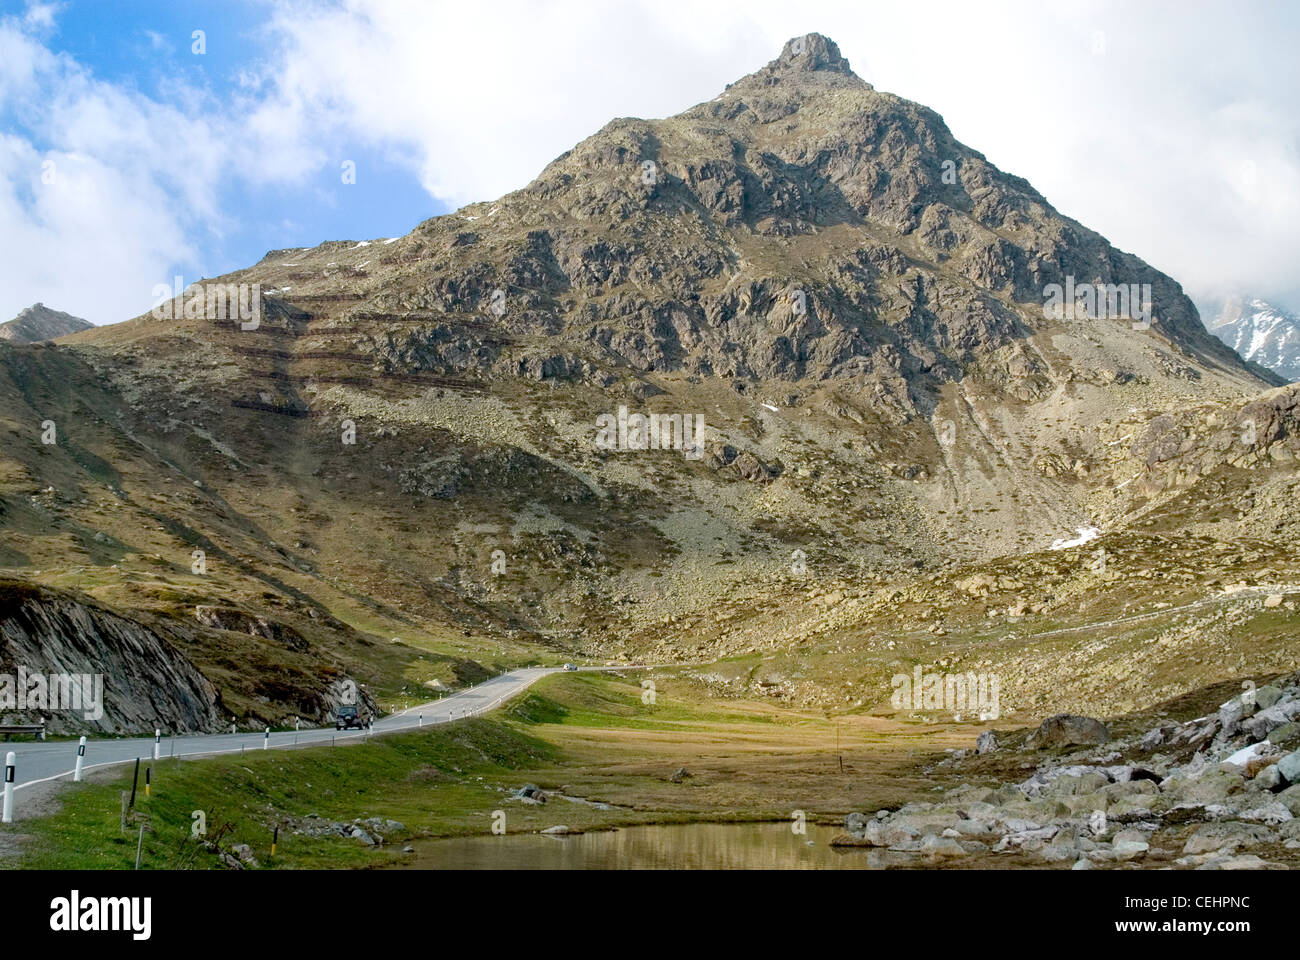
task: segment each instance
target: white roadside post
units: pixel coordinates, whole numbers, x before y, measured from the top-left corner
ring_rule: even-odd
[[[153,752],[153,759],[156,760],[160,759],[160,741],[161,731],[157,727],[155,730],[155,738]]]
[[[422,713],[418,715],[418,726],[421,727],[423,726],[423,717]]]
[[[3,807],[1,819],[5,824],[13,821],[13,793],[14,787],[16,755],[11,751],[6,754],[4,782]]]
[[[269,726],[265,728],[264,739],[264,743],[263,750],[269,749],[269,739],[270,731]]]
[[[83,764],[86,746],[86,738],[84,735],[79,738],[79,742],[74,773],[74,782],[81,782]]]

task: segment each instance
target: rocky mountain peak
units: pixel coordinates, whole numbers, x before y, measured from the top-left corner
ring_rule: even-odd
[[[852,76],[849,61],[842,56],[836,42],[818,33],[809,33],[786,42],[780,56],[773,64],[781,69],[798,72],[828,71]]]
[[[817,33],[810,33],[787,41],[778,57],[756,72],[745,77],[728,89],[755,87],[767,89],[789,87],[793,90],[802,90],[810,85],[816,87],[852,88],[870,90],[871,86],[853,73],[848,60],[841,55],[838,45],[829,38]]]
[[[0,325],[0,339],[23,343],[38,342],[57,338],[91,328],[93,325],[83,319],[50,308],[41,303],[37,303],[20,312],[15,318]]]

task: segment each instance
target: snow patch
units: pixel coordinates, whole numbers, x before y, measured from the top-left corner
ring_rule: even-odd
[[[1076,528],[1077,537],[1070,539],[1055,539],[1051,546],[1052,550],[1068,549],[1086,544],[1101,535],[1101,529],[1091,526]]]

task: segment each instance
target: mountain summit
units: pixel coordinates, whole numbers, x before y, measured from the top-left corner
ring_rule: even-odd
[[[768,66],[764,72],[767,76],[773,76],[780,72],[802,72],[825,71],[856,77],[852,72],[848,60],[842,57],[838,46],[834,41],[818,33],[811,33],[801,37],[793,38],[786,43],[779,58]]]
[[[24,343],[29,343],[54,339],[91,328],[92,324],[82,319],[60,311],[53,310],[40,303],[36,303],[20,312],[15,318],[0,325],[0,339]]]

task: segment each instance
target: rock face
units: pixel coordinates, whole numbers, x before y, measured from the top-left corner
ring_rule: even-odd
[[[0,324],[0,340],[7,340],[20,343],[29,343],[50,340],[89,329],[94,325],[84,320],[60,311],[53,310],[40,303],[22,310],[14,319]]]
[[[432,323],[417,332],[387,331],[368,346],[380,362],[395,369],[459,373],[490,368],[540,379],[569,380],[600,352],[638,371],[781,380],[869,378],[899,414],[918,412],[926,390],[968,374],[971,363],[1023,400],[1050,389],[1052,363],[1036,349],[1016,345],[1041,322],[1045,288],[1073,276],[1102,284],[1152,284],[1157,328],[1187,350],[1241,368],[1241,364],[1202,328],[1194,307],[1172,280],[1058,213],[1025,182],[1001,172],[956,139],[933,110],[875,90],[853,73],[833,40],[812,34],[789,41],[776,61],[729,86],[719,97],[662,121],[618,119],[550,164],[532,184],[473,216],[474,233],[465,232],[465,218],[438,218],[416,230],[418,257],[433,261],[433,278],[420,285],[386,286],[374,305],[385,312],[428,311]],[[572,346],[553,360],[511,356],[501,340],[542,331]],[[494,339],[466,320],[502,291]],[[797,268],[788,253],[819,235],[811,268]]]
[[[0,703],[0,715],[8,722],[33,723],[45,718],[49,732],[61,734],[92,733],[149,733],[158,725],[175,732],[216,731],[222,727],[221,705],[214,686],[165,637],[136,622],[71,597],[10,582],[0,583],[0,674],[16,676],[21,668],[30,674],[102,677],[102,716],[87,716],[91,709],[20,709]],[[82,704],[94,691],[83,687]]]

